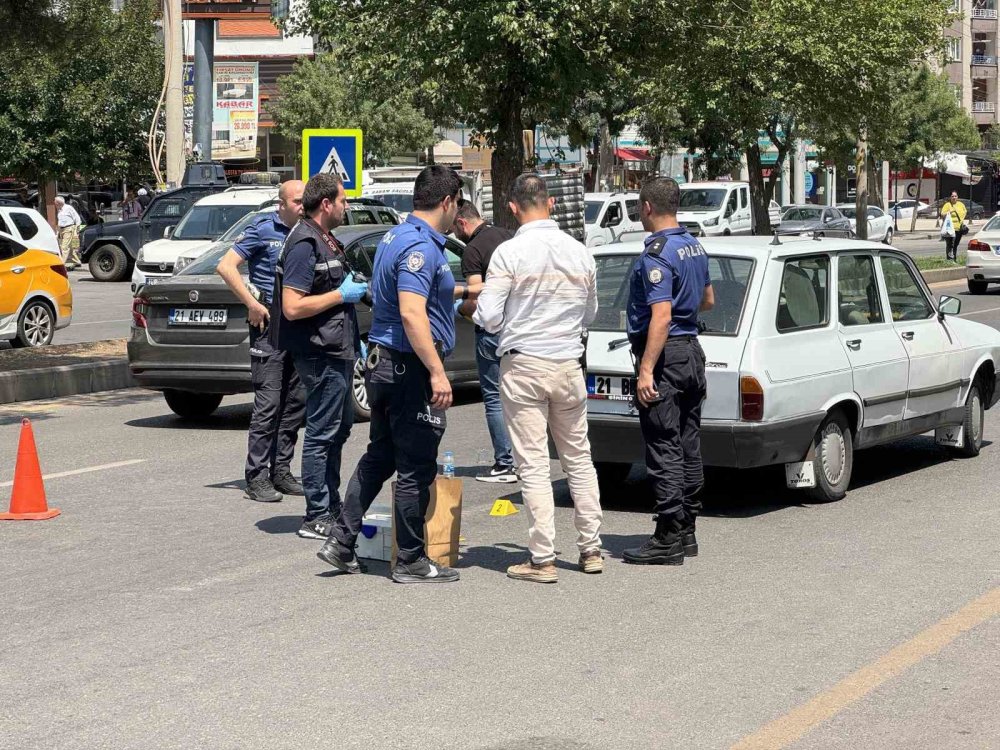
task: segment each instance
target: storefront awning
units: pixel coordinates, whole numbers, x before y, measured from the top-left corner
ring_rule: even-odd
[[[618,147],[615,151],[615,156],[623,161],[634,162],[640,162],[651,161],[652,157],[649,149],[634,147]]]

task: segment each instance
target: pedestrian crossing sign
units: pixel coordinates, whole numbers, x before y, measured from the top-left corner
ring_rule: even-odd
[[[302,133],[302,165],[305,180],[319,173],[333,173],[341,177],[347,197],[360,197],[362,193],[362,175],[363,135],[361,129],[304,129]]]

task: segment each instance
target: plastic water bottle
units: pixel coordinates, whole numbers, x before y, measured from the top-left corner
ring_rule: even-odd
[[[454,478],[455,474],[454,455],[452,451],[445,451],[443,455],[442,466],[442,475],[447,478]]]

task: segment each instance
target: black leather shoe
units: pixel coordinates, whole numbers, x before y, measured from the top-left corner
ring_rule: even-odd
[[[273,481],[274,488],[285,495],[291,495],[304,496],[304,490],[301,484],[289,470],[275,474]]]
[[[691,515],[685,514],[685,518],[681,529],[682,543],[685,556],[690,557],[698,556],[699,549],[696,537],[696,517]]]
[[[257,502],[280,502],[283,498],[282,494],[276,491],[270,480],[266,477],[261,476],[248,482],[244,497]]]
[[[623,560],[627,563],[645,565],[683,565],[685,555],[680,528],[680,522],[673,519],[658,518],[655,533],[640,547],[623,550]]]

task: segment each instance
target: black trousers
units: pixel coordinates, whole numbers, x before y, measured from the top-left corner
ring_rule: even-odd
[[[946,258],[956,260],[960,243],[962,239],[968,231],[964,226],[959,229],[954,237],[945,237],[946,249]]]
[[[398,476],[394,498],[394,522],[399,562],[410,563],[425,555],[424,522],[430,500],[430,489],[436,477],[438,448],[446,427],[446,413],[430,406],[431,391],[429,373],[416,355],[380,349],[381,357],[375,368],[365,372],[371,410],[370,441],[349,482],[342,510],[332,534],[347,548],[353,548],[365,514],[387,480],[396,472]]]
[[[657,516],[672,516],[683,512],[696,517],[702,509],[697,496],[704,482],[700,443],[701,408],[707,393],[705,369],[705,355],[696,337],[670,337],[667,342],[662,355],[654,370],[654,381],[662,398],[648,406],[639,405],[640,424],[646,448],[645,453],[647,472],[652,480],[656,505]],[[641,360],[644,341],[632,343],[637,362]]]
[[[305,417],[305,393],[289,353],[271,348],[267,333],[251,326],[250,333],[251,363],[251,377],[254,390],[254,402],[248,436],[248,451],[244,476],[248,482],[261,476],[272,477],[290,467],[298,434]]]

